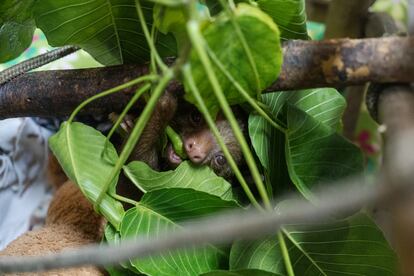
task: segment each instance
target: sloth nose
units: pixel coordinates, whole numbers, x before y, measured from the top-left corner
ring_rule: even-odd
[[[187,155],[192,162],[198,164],[202,163],[205,159],[207,155],[207,145],[200,143],[195,139],[189,138],[185,143],[185,150],[187,154]]]

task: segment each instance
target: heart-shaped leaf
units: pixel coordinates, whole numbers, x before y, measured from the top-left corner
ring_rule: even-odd
[[[202,191],[228,200],[233,199],[231,184],[224,179],[217,176],[208,166],[195,166],[187,161],[182,163],[174,170],[160,172],[152,170],[147,164],[138,161],[134,161],[124,167],[125,173],[132,182],[141,190],[145,192],[166,188],[190,188],[198,191]]]
[[[41,0],[36,2],[35,11],[35,16],[38,27],[42,29],[52,46],[61,46],[70,44],[79,46],[92,55],[96,60],[105,65],[110,65],[130,63],[142,63],[148,61],[150,57],[149,49],[139,21],[134,0],[119,0],[107,1],[103,0],[89,1],[76,0],[68,1]],[[176,55],[176,44],[174,38],[170,35],[158,34],[156,45],[162,57],[171,56]],[[147,1],[140,1],[146,21],[150,30],[153,19],[153,14],[152,10],[154,3]]]
[[[61,125],[60,130],[49,139],[49,145],[65,172],[67,176],[79,186],[83,194],[94,204],[102,190],[102,186],[107,180],[115,162],[118,157],[115,149],[111,143],[108,143],[105,154],[105,158],[102,158],[102,154],[105,149],[105,137],[98,131],[93,128],[77,122],[69,124],[66,122]],[[122,204],[105,194],[99,206],[101,213],[109,220],[114,227],[118,229],[124,212]],[[115,185],[117,178],[113,184]]]
[[[279,30],[270,17],[259,9],[243,3],[240,3],[234,11],[234,21],[239,27],[246,41],[258,74],[256,79],[252,66],[235,28],[227,14],[223,12],[211,23],[201,31],[211,51],[223,65],[226,71],[247,91],[254,97],[274,81],[275,81],[281,69],[282,59],[281,45],[279,39]],[[193,77],[210,111],[214,114],[218,111],[218,104],[209,81],[206,77],[206,72],[196,52],[193,49],[190,59]],[[212,67],[224,92],[230,104],[238,104],[246,101],[240,95],[232,82],[221,71],[216,65]],[[187,100],[196,105],[196,101],[191,94],[187,93],[185,97]]]
[[[360,214],[345,220],[318,225],[298,225],[286,227],[283,232],[295,275],[311,276],[316,275],[391,275],[396,275],[397,257],[384,238],[382,233],[367,216]],[[230,269],[259,269],[275,273],[286,275],[283,258],[277,236],[254,241],[242,241],[234,243],[230,255]]]

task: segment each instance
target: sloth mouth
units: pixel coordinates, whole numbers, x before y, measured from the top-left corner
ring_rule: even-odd
[[[183,161],[181,157],[177,155],[177,154],[174,150],[171,143],[168,143],[167,147],[166,148],[166,155],[167,159],[171,166],[175,168],[176,167]]]

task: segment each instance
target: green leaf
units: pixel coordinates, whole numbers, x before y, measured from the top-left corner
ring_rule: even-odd
[[[178,50],[182,49],[185,44],[190,40],[187,35],[186,26],[187,20],[189,20],[187,11],[187,7],[183,6],[171,6],[167,7],[159,4],[154,6],[154,23],[160,32],[164,34],[172,33],[177,41],[177,46]],[[197,2],[198,20],[210,20],[210,15],[208,7]]]
[[[145,192],[166,188],[190,188],[198,191],[202,191],[207,193],[221,197],[223,199],[233,199],[231,184],[224,179],[217,176],[208,166],[195,166],[187,161],[182,163],[174,170],[160,172],[152,170],[147,164],[137,161],[133,161],[124,167],[124,172],[139,189]]]
[[[316,275],[382,275],[396,275],[397,261],[396,255],[386,242],[381,231],[376,226],[367,216],[359,214],[348,219],[319,225],[298,225],[286,227],[283,232],[295,275],[311,276]],[[259,269],[275,273],[285,274],[283,257],[276,236],[265,239],[253,241],[240,241],[233,244],[230,255],[230,269]]]
[[[227,14],[222,12],[212,23],[209,24],[201,31],[211,51],[223,65],[228,73],[247,91],[253,96],[256,97],[258,93],[275,81],[281,69],[282,59],[281,47],[279,37],[279,30],[270,17],[259,9],[242,3],[238,5],[234,12],[235,20],[236,24],[238,24],[250,50],[258,72],[258,84],[255,76],[252,72],[252,67],[247,56],[244,48],[230,19]],[[193,50],[190,57],[191,68],[194,79],[211,113],[214,114],[218,111],[218,104],[211,87],[202,64],[194,50]],[[230,104],[239,104],[245,101],[234,86],[220,70],[217,66],[213,66],[214,71],[223,90]],[[191,93],[186,93],[185,97],[190,103],[197,104]],[[187,92],[189,89],[185,83]]]
[[[266,271],[255,269],[244,269],[244,270],[224,271],[225,270],[216,271],[208,272],[210,273],[200,274],[203,276],[279,276],[277,275],[282,276],[282,274],[278,274],[272,273]]]
[[[268,108],[274,119],[279,119],[277,120],[287,128],[287,115],[284,107],[287,103],[296,106],[323,124],[332,128],[338,128],[346,104],[345,100],[335,89],[329,88],[322,88],[318,89],[313,89],[293,91],[269,93],[262,95],[262,101]],[[266,120],[259,116],[252,113],[249,117],[249,134],[256,153],[261,163],[265,169],[265,173],[272,186],[275,195],[279,195],[290,189],[290,178],[288,173],[287,164],[285,153],[285,147],[286,139],[284,133],[273,128]]]
[[[312,197],[311,189],[317,185],[323,183],[328,183],[346,177],[363,172],[363,157],[359,148],[337,133],[336,130],[325,125],[303,111],[292,105],[287,105],[288,129],[286,135],[286,145],[285,150],[289,173],[290,177],[297,188],[305,197]]]
[[[35,29],[35,20],[34,22],[32,11],[34,0],[21,1],[15,0],[2,0],[0,3],[0,63],[6,62],[19,56],[24,50],[30,46]]]
[[[198,218],[217,212],[240,207],[236,201],[226,201],[219,197],[203,192],[191,189],[179,188],[170,188],[168,189],[164,189],[147,192],[142,198],[139,204],[141,204],[163,216],[166,217],[175,222]]]
[[[49,145],[61,165],[67,176],[79,186],[83,194],[94,204],[102,190],[102,186],[109,176],[115,162],[118,157],[115,149],[111,143],[108,143],[105,154],[105,159],[102,158],[102,154],[105,148],[105,137],[98,131],[93,128],[77,122],[70,124],[66,122],[61,125],[60,130],[49,139]],[[114,227],[118,229],[124,212],[122,205],[111,197],[106,194],[99,206],[101,212],[111,223]],[[113,185],[118,181],[116,179]]]
[[[154,23],[159,31],[164,34],[172,33],[174,36],[177,42],[178,49],[181,49],[183,44],[188,40],[185,27],[186,21],[188,19],[186,15],[186,11],[185,7],[166,7],[163,5],[154,5],[154,13],[153,17],[154,19]]]
[[[258,0],[257,2],[260,8],[265,12],[271,16],[274,21],[278,26],[281,32],[280,36],[282,40],[295,39],[301,39],[308,40],[306,21],[305,0]]]
[[[138,18],[134,0],[115,0],[111,1],[101,0],[92,1],[72,0],[57,1],[51,0],[36,1],[35,13],[36,21],[38,26],[45,34],[49,43],[53,46],[61,46],[70,44],[79,46],[92,55],[96,60],[105,65],[110,65],[130,63],[141,63],[150,60],[150,52]],[[162,57],[176,55],[176,43],[172,36],[166,36],[158,33],[156,45]],[[150,30],[153,18],[153,2],[143,1],[141,3],[144,15]]]
[[[227,255],[216,247],[208,245],[203,247],[185,249],[173,251],[168,251],[162,254],[131,260],[131,264],[141,272],[150,275],[162,276],[163,275],[196,275],[216,269],[220,269],[227,261]],[[166,217],[153,211],[142,205],[139,205],[128,210],[125,215],[121,225],[121,235],[123,239],[127,239],[148,238],[153,237],[163,231],[170,231],[179,230],[181,227]]]

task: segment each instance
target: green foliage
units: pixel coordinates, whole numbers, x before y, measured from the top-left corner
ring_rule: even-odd
[[[366,215],[357,215],[345,220],[337,221],[320,225],[287,225],[283,231],[291,259],[295,260],[293,267],[295,274],[307,276],[320,275],[395,275],[397,262],[395,254],[384,238],[382,233]],[[286,274],[283,264],[283,259],[276,236],[267,238],[254,241],[242,241],[234,243],[230,255],[230,269],[258,269],[274,273]]]
[[[154,171],[146,164],[142,162],[134,161],[124,167],[124,171],[128,177],[141,191],[146,192],[159,189],[176,187],[181,188],[189,188],[218,196],[224,199],[233,199],[231,185],[224,179],[215,175],[213,171],[208,167],[204,166],[194,166],[188,161],[180,164],[175,170],[160,172]]]
[[[174,188],[157,190],[145,194],[140,203],[135,207],[128,210],[122,222],[120,233],[122,238],[153,237],[154,235],[167,230],[173,231],[181,228],[179,222],[186,219],[210,215],[214,212],[226,210],[237,206],[236,202],[226,201],[203,192],[196,191],[191,189]],[[198,275],[201,273],[226,267],[227,259],[227,253],[211,245],[208,245],[201,248],[192,248],[174,251],[139,259],[131,260],[130,264],[141,272],[150,275]]]
[[[318,89],[260,94],[263,90],[277,79],[282,63],[281,39],[307,39],[304,0],[212,1],[155,0],[149,1],[128,0],[98,1],[17,1],[7,0],[0,3],[0,60],[7,60],[19,54],[28,43],[35,26],[41,28],[52,45],[57,46],[70,44],[79,45],[104,65],[151,62],[150,75],[143,77],[109,90],[85,102],[114,93],[128,86],[143,82],[143,89],[135,95],[135,100],[148,89],[152,89],[146,106],[119,156],[112,144],[97,130],[79,123],[72,123],[73,116],[85,105],[80,106],[70,118],[50,140],[50,146],[67,174],[109,222],[105,230],[105,242],[115,244],[124,239],[138,239],[158,236],[162,231],[182,229],[184,221],[212,215],[219,212],[237,208],[242,212],[241,204],[235,198],[235,187],[206,167],[197,167],[188,162],[182,162],[175,170],[156,172],[144,163],[135,161],[125,165],[128,154],[144,129],[158,98],[171,79],[184,81],[187,99],[203,110],[206,121],[214,126],[213,119],[220,107],[232,126],[240,144],[254,182],[248,185],[239,169],[234,164],[235,175],[253,207],[271,209],[270,200],[288,190],[298,191],[308,199],[313,199],[312,191],[320,182],[333,181],[362,171],[362,155],[356,147],[336,132],[341,127],[340,119],[345,108],[345,99],[334,89]],[[396,259],[379,230],[366,216],[360,215],[320,225],[286,225],[282,232],[257,241],[238,241],[231,245],[231,253],[209,244],[201,248],[189,248],[132,260],[107,269],[111,275],[145,274],[150,275],[291,275],[290,269],[297,275],[335,274],[394,275]],[[244,141],[230,110],[231,104],[244,104],[252,110],[248,124],[252,146],[260,163],[256,165],[248,146]],[[116,194],[117,179],[122,167],[125,175],[144,193],[138,202]],[[170,68],[161,59],[173,55],[178,56],[178,62]],[[122,205],[123,200],[134,206],[125,212]],[[264,171],[264,186],[257,165]],[[177,136],[170,130],[170,137]]]
[[[283,92],[269,93],[262,96],[263,103],[266,104],[274,119],[278,120],[286,129],[284,133],[271,127],[265,119],[258,115],[252,114],[249,119],[249,131],[253,146],[259,159],[266,171],[267,176],[271,184],[275,195],[279,195],[285,191],[291,189],[290,180],[304,196],[310,196],[310,189],[316,184],[337,179],[357,173],[362,172],[362,155],[358,148],[336,133],[340,123],[340,119],[345,108],[345,100],[335,89],[329,88]]]
[[[306,26],[306,21],[305,0],[257,0],[258,5],[264,12],[268,13],[279,27],[281,31],[280,37],[281,35],[282,40],[293,39],[308,39],[307,31]]]
[[[316,185],[322,183],[329,183],[334,180],[362,173],[363,169],[363,157],[358,147],[351,143],[335,132],[335,130],[327,126],[308,115],[303,111],[288,104],[287,108],[288,126],[288,130],[286,134],[286,145],[285,150],[289,173],[293,182],[302,194],[311,198],[311,189]]]
[[[37,1],[34,9],[37,26],[42,29],[52,46],[60,46],[70,44],[79,46],[93,56],[96,60],[105,65],[110,65],[143,62],[148,61],[150,57],[150,52],[145,39],[137,14],[134,0],[120,0],[110,1],[100,0],[96,1],[68,0],[62,1],[45,0],[41,1]],[[176,45],[173,37],[159,34],[157,41],[158,49],[163,57],[175,55],[176,51]],[[152,25],[152,8],[154,4],[148,1],[142,1],[143,10],[148,26]]]
[[[221,13],[212,24],[208,24],[202,31],[210,51],[224,64],[225,70],[230,73],[245,90],[250,92],[250,96],[255,96],[272,83],[277,77],[280,71],[282,62],[281,47],[279,40],[279,30],[272,20],[268,15],[256,8],[241,3],[234,12],[235,20],[236,24],[239,25],[242,35],[244,36],[258,72],[259,80],[257,81],[255,76],[252,72],[252,66],[248,59],[241,59],[240,57],[246,54],[242,43],[236,43],[240,38],[234,28],[232,21],[227,14]],[[190,59],[193,77],[211,113],[215,115],[219,108],[214,95],[212,86],[206,76],[206,72],[195,51],[192,51]],[[230,105],[239,104],[245,101],[239,94],[233,83],[216,67],[213,67],[222,88]],[[197,104],[191,93],[186,93],[186,99],[197,106]],[[186,90],[190,90],[188,86]]]
[[[105,149],[105,137],[99,131],[80,123],[63,123],[59,131],[49,139],[49,145],[68,177],[73,181],[77,183],[83,193],[90,201],[95,202],[102,191],[102,186],[109,174],[117,157],[116,149],[110,144]],[[124,211],[121,203],[116,201],[112,197],[105,195],[99,206],[102,213],[112,225],[118,228],[122,218]],[[102,154],[105,150],[105,158],[102,158]],[[113,185],[117,184],[114,181]]]

